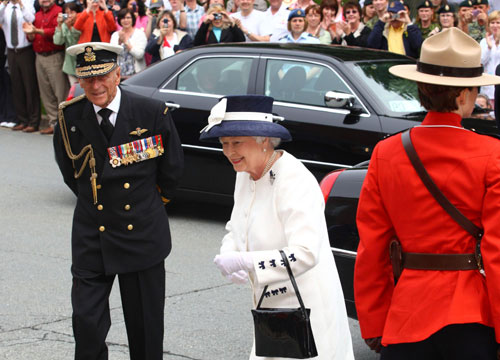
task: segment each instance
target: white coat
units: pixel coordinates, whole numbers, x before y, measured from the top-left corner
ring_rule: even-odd
[[[268,290],[271,295],[263,300],[262,307],[298,307],[299,304],[285,267],[281,265],[280,249],[284,250],[287,255],[300,292],[306,307],[311,309],[311,324],[318,353],[318,360],[339,360],[354,359],[350,333],[342,290],[334,259],[330,248],[324,214],[324,200],[316,180],[303,164],[290,154],[283,152],[282,156],[275,162],[270,171],[257,181],[253,181],[248,173],[242,172],[237,174],[234,198],[235,201],[230,220],[226,227],[228,234],[223,238],[221,252],[236,251],[253,251],[254,271],[250,273],[250,280],[253,290],[253,300],[255,308],[265,285],[269,285]],[[249,359],[264,359],[255,355],[255,345]]]

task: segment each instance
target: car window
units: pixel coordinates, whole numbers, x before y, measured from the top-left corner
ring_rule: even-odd
[[[272,97],[277,101],[289,102],[326,107],[324,97],[328,91],[336,91],[351,94],[352,93],[342,79],[333,71],[325,66],[305,62],[285,60],[279,60],[269,59],[267,63],[266,73],[265,94]]]
[[[247,94],[249,81],[249,77],[252,61],[250,58],[232,58],[206,58],[200,59],[191,64],[179,74],[177,82],[177,90],[209,94],[232,95]]]
[[[401,62],[387,61],[382,61],[378,62],[366,62],[354,64],[353,69],[359,76],[364,83],[364,87],[370,89],[380,101],[380,103],[387,109],[386,114],[396,116],[407,113],[418,112],[425,110],[420,104],[416,82],[394,76],[388,71],[391,66],[403,64]]]

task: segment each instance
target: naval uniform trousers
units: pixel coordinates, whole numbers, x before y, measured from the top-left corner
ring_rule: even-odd
[[[118,274],[118,278],[131,360],[162,360],[163,354],[164,311],[165,299],[165,277],[164,260],[160,263],[146,270],[124,274]],[[105,340],[111,324],[109,298],[115,276],[78,270],[72,267],[73,282],[72,291],[73,321],[73,329],[76,345],[75,360],[107,360],[109,355]]]
[[[495,340],[495,333],[493,328],[477,323],[470,323],[468,324],[455,324],[446,326],[422,341],[413,343],[407,343],[391,344],[381,350],[381,360],[489,360],[497,360],[497,349],[498,345]]]
[[[26,126],[32,126],[38,129],[40,121],[40,97],[35,66],[35,53],[30,45],[24,48],[12,49],[8,48],[7,56],[11,78],[13,102],[17,117],[17,122]]]

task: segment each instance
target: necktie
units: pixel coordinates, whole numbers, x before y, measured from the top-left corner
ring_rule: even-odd
[[[100,125],[101,129],[108,140],[109,141],[110,140],[114,130],[114,126],[110,123],[109,117],[112,113],[112,110],[105,108],[102,109],[98,111],[98,113],[102,118],[101,124]]]
[[[16,49],[19,43],[18,38],[18,27],[16,9],[16,8],[15,4],[12,8],[11,23],[11,39],[12,47]]]

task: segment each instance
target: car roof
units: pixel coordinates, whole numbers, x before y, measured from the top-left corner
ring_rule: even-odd
[[[210,47],[219,52],[233,52],[237,49],[237,52],[245,52],[254,53],[259,51],[272,52],[278,54],[286,54],[290,55],[291,51],[298,55],[302,53],[312,53],[333,57],[340,61],[345,61],[384,60],[388,59],[392,60],[396,59],[407,60],[411,58],[405,56],[385,51],[359,47],[344,46],[336,45],[304,44],[256,42],[254,43],[227,43],[207,45],[194,48],[190,51],[198,50],[205,53]]]

